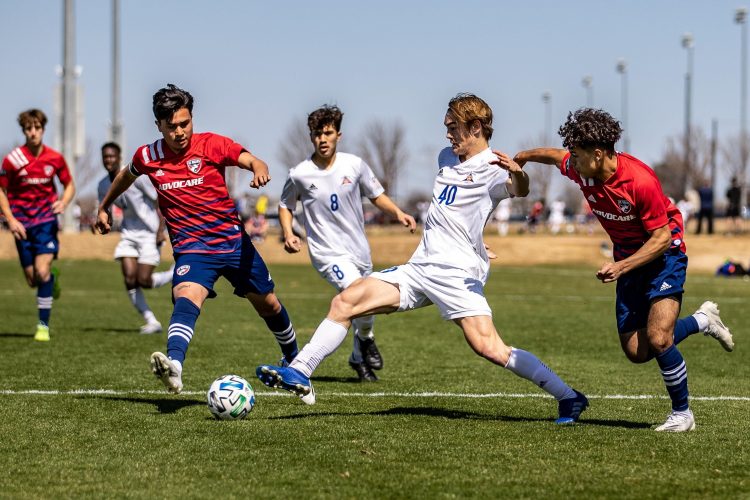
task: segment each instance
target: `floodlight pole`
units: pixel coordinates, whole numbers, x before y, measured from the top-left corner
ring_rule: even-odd
[[[623,58],[617,61],[616,70],[621,76],[621,114],[623,126],[623,150],[626,152],[630,152],[629,136],[628,129],[628,91],[627,68],[627,63]]]
[[[545,91],[542,95],[542,100],[544,104],[545,109],[544,136],[544,142],[546,147],[551,146],[551,95],[550,91]]]
[[[62,105],[63,125],[61,133],[62,139],[62,152],[72,177],[75,178],[75,122],[76,116],[75,99],[76,95],[75,76],[75,25],[74,0],[64,0],[64,22],[63,31],[64,35],[63,46],[63,71]],[[73,211],[74,207],[72,203],[66,209],[63,216],[63,228],[65,232],[77,232]]]
[[[684,148],[685,146],[684,158],[683,177],[681,185],[682,191],[682,196],[684,196],[687,190],[691,161],[691,112],[692,90],[693,56],[694,40],[692,34],[687,33],[682,36],[682,47],[686,49],[687,55],[687,70],[685,76],[685,127]]]
[[[586,105],[589,109],[593,107],[593,76],[588,75],[582,78],[582,85],[586,91]]]
[[[112,0],[112,74],[111,131],[110,129],[111,140],[119,145],[124,151],[125,147],[123,143],[123,128],[122,124],[120,103],[121,99],[120,78],[120,60],[119,19],[119,0]]]
[[[741,48],[740,55],[741,59],[740,63],[741,71],[740,108],[740,159],[741,163],[740,168],[741,190],[740,207],[747,206],[748,185],[748,175],[747,171],[748,155],[747,124],[747,9],[742,7],[735,10],[735,23],[739,24],[741,29]]]

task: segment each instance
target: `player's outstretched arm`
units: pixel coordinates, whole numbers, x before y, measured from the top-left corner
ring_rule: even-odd
[[[110,209],[115,200],[133,184],[137,178],[130,172],[129,168],[122,168],[113,181],[108,191],[101,202],[98,209],[97,218],[95,225],[101,234],[107,234],[111,229],[111,222]]]
[[[373,199],[372,197],[371,201],[379,210],[397,220],[400,224],[409,229],[411,233],[414,233],[416,229],[416,221],[411,215],[404,213],[386,194],[382,194]]]
[[[251,171],[254,175],[250,185],[253,188],[259,188],[266,185],[271,179],[269,172],[268,165],[262,160],[256,157],[247,151],[243,151],[240,155],[238,161],[238,167]]]
[[[529,193],[529,176],[522,170],[522,166],[512,159],[506,154],[497,150],[492,150],[493,154],[498,158],[490,163],[504,169],[509,173],[510,177],[507,182],[508,192],[515,197],[526,197]]]
[[[606,264],[598,271],[596,276],[604,283],[614,282],[623,275],[650,262],[664,254],[671,244],[671,232],[668,224],[651,232],[649,238],[643,246],[636,252],[632,255],[620,261]]]
[[[74,197],[76,192],[75,184],[72,178],[71,178],[64,188],[63,195],[57,200],[52,204],[53,213],[58,214],[63,213]]]
[[[293,233],[293,212],[287,208],[280,206],[278,210],[279,220],[282,230],[284,241],[284,248],[287,253],[298,253],[301,249],[300,239]]]
[[[531,162],[552,165],[559,166],[568,152],[566,149],[552,148],[537,148],[519,152],[515,155],[514,160],[522,169],[527,162]]]
[[[13,216],[8,199],[4,188],[0,188],[0,211],[7,221],[9,228],[15,239],[20,240],[26,240],[26,234],[25,227]]]

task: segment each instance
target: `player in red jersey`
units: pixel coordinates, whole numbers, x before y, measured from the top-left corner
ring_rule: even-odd
[[[178,393],[182,390],[182,367],[200,310],[205,300],[216,296],[212,286],[221,275],[233,284],[235,295],[247,298],[275,336],[284,354],[283,362],[290,362],[297,353],[296,335],[286,310],[274,293],[274,284],[266,267],[244,230],[225,183],[224,174],[226,166],[236,166],[254,172],[250,187],[259,188],[271,181],[266,163],[229,138],[211,133],[193,133],[193,97],[187,92],[171,84],[153,95],[153,111],[162,139],[138,148],[129,167],[121,170],[99,206],[96,226],[102,234],[110,231],[109,210],[114,200],[130,186],[139,175],[146,175],[157,190],[159,208],[167,224],[175,259],[173,282],[174,308],[168,331],[167,356],[158,351],[152,354],[151,367],[154,374],[162,381],[169,392]]]
[[[614,261],[603,265],[595,275],[604,283],[617,282],[616,312],[621,346],[628,359],[635,363],[644,363],[655,357],[672,402],[672,411],[664,424],[654,429],[658,431],[679,432],[693,430],[695,426],[693,414],[689,408],[686,364],[676,345],[690,335],[700,331],[717,339],[728,352],[734,348],[731,333],[720,320],[718,306],[711,301],[704,302],[694,315],[679,319],[687,264],[681,213],[666,196],[654,171],[633,156],[614,151],[622,131],[619,123],[605,111],[585,108],[569,114],[566,122],[559,130],[565,149],[544,148],[522,151],[514,159],[521,166],[530,161],[558,166],[560,172],[578,185],[594,213],[612,240]]]
[[[25,138],[25,145],[14,149],[5,157],[0,168],[0,209],[14,237],[22,268],[29,286],[37,288],[37,300],[39,319],[34,339],[38,341],[49,341],[49,322],[53,298],[59,298],[59,280],[56,269],[50,267],[59,250],[57,215],[63,213],[75,195],[75,185],[62,155],[42,143],[47,118],[41,110],[31,109],[21,113],[17,119]],[[62,197],[58,198],[53,178],[58,178],[64,187]]]

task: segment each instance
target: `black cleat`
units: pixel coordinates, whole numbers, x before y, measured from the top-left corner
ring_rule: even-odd
[[[377,382],[378,378],[367,363],[356,363],[352,361],[348,361],[350,366],[357,373],[360,382]]]
[[[379,370],[383,368],[383,360],[374,339],[360,339],[360,348],[365,363],[373,370]]]

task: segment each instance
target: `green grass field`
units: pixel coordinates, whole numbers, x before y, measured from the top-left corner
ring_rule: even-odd
[[[691,312],[707,297],[717,301],[738,345],[734,353],[725,353],[714,340],[697,334],[680,345],[688,365],[693,408],[698,426],[696,432],[674,435],[653,432],[652,427],[663,422],[670,408],[656,363],[633,365],[621,354],[614,324],[614,288],[595,281],[593,268],[494,269],[486,291],[497,324],[507,343],[532,351],[575,387],[590,395],[591,406],[577,426],[555,427],[556,403],[535,387],[473,354],[454,325],[441,320],[435,308],[377,318],[375,329],[385,363],[378,384],[358,384],[346,362],[351,340],[317,369],[314,379],[318,403],[310,408],[291,396],[266,390],[254,377],[255,365],[279,360],[277,344],[247,303],[233,296],[227,282],[220,282],[218,298],[208,302],[198,322],[185,367],[185,393],[176,397],[163,393],[147,367],[150,353],[165,349],[166,335],[142,336],[136,332],[141,321],[128,302],[116,263],[61,261],[63,296],[53,307],[51,343],[34,343],[35,293],[26,287],[16,261],[0,261],[3,288],[0,308],[0,498],[69,497],[200,498],[469,498],[750,498],[750,357],[746,332],[750,319],[750,283],[697,275],[688,277],[684,311]],[[301,341],[306,341],[324,315],[333,290],[309,267],[271,266],[277,290],[291,314]],[[228,372],[246,377],[256,389],[257,405],[246,421],[215,422],[205,406],[205,392],[213,379]],[[171,309],[168,289],[147,292],[148,300],[166,327]]]

